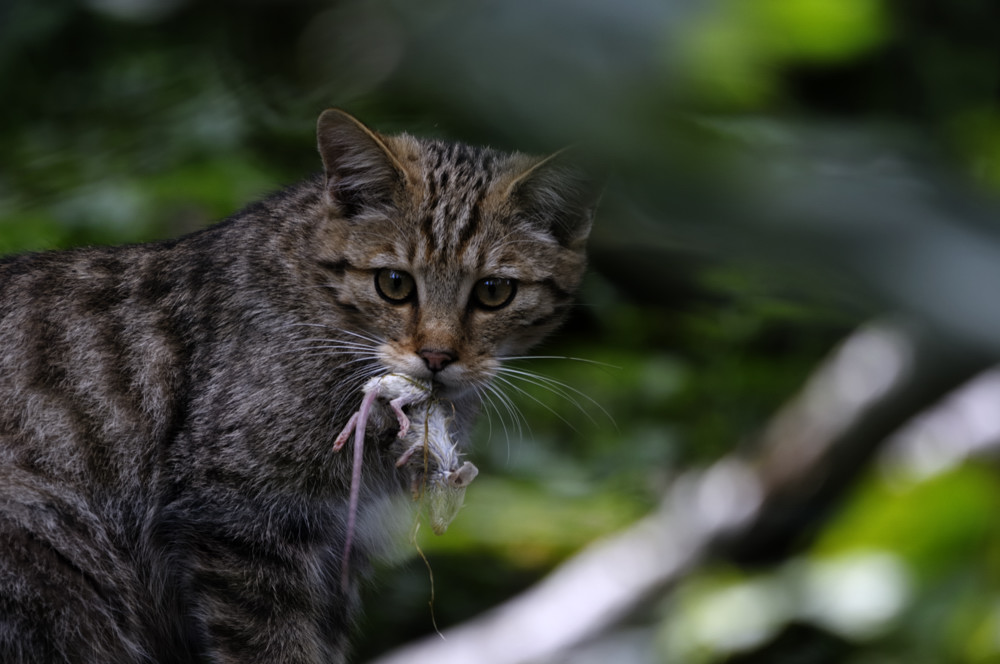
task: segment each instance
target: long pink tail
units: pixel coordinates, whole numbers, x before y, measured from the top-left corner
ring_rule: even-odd
[[[353,467],[349,497],[348,512],[345,541],[342,559],[342,587],[346,589],[349,581],[350,555],[354,537],[359,501],[363,459],[364,441],[367,423],[371,408],[377,396],[377,390],[372,390],[365,395],[358,413],[355,428]]]

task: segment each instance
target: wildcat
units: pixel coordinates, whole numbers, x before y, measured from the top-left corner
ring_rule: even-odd
[[[383,543],[382,506],[410,488],[387,449],[396,433],[395,418],[382,407],[369,424],[363,462],[358,531],[350,557],[351,582],[340,583],[352,455],[334,453],[332,443],[362,399],[361,387],[371,377],[394,372],[433,381],[439,394],[455,405],[454,437],[463,442],[501,361],[539,341],[563,319],[585,266],[584,248],[597,198],[590,177],[560,153],[546,159],[400,135],[379,135],[342,111],[330,109],[318,121],[318,146],[325,171],[202,231],[175,240],[113,248],[89,248],[14,256],[0,261],[0,662],[343,662],[359,583]]]

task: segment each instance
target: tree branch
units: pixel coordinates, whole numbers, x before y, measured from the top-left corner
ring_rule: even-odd
[[[815,373],[801,393],[774,419],[764,433],[754,460],[732,454],[706,469],[679,476],[659,510],[618,535],[590,546],[533,588],[479,618],[445,631],[444,638],[430,637],[377,659],[375,664],[521,664],[549,660],[611,628],[650,597],[661,594],[693,568],[710,558],[723,557],[742,564],[774,562],[805,545],[830,515],[885,440],[916,415],[990,364],[987,358],[966,351],[938,335],[897,324],[878,323],[859,330]]]

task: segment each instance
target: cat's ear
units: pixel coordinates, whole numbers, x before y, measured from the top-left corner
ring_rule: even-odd
[[[328,109],[321,114],[317,123],[317,136],[318,148],[325,168],[326,188],[332,201],[338,206],[345,217],[350,218],[367,209],[385,209],[391,205],[396,194],[406,181],[405,171],[381,137],[350,115],[338,109]]]
[[[510,186],[510,196],[518,209],[545,224],[562,245],[575,250],[581,250],[589,234],[595,211],[607,178],[603,169],[583,149],[571,147],[559,151],[537,162],[516,178]]]

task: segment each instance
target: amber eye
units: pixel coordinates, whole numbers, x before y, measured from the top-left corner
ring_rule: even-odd
[[[493,310],[501,308],[509,304],[516,294],[517,282],[512,279],[496,277],[490,277],[477,281],[473,289],[473,294],[476,304],[485,309]]]
[[[381,297],[394,304],[402,304],[412,299],[415,294],[415,282],[412,276],[404,271],[386,268],[378,270],[375,275],[375,287]]]

